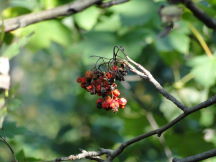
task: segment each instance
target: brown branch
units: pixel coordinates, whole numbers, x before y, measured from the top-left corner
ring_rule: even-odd
[[[100,3],[99,4],[100,7],[105,8],[111,7],[111,6],[123,3],[130,1],[128,0],[112,0],[112,1]]]
[[[174,3],[181,3],[185,5],[193,14],[194,16],[202,22],[208,27],[214,29],[212,30],[216,30],[216,19],[214,19],[208,15],[196,6],[192,1],[193,0],[168,0],[169,2]]]
[[[43,11],[36,13],[32,13],[20,16],[17,17],[4,20],[4,24],[3,22],[5,32],[13,31],[14,30],[33,24],[47,20],[52,19],[54,19],[63,16],[67,16],[72,15],[79,12],[83,11],[85,9],[94,5],[100,6],[102,8],[106,8],[115,5],[123,3],[129,1],[127,0],[118,0],[107,2],[103,2],[103,0],[78,0],[74,2],[73,2],[54,8]],[[0,27],[2,25],[1,21],[0,23]]]
[[[174,158],[173,161],[174,162],[193,162],[202,160],[207,159],[211,157],[216,156],[216,149],[213,149],[202,153],[191,156],[181,159]]]
[[[81,153],[80,153],[76,155],[71,155],[66,157],[62,157],[49,161],[45,161],[48,162],[54,162],[69,161],[81,159],[85,159],[84,158],[97,161],[100,162],[105,161],[99,157],[102,155],[107,155],[107,156],[111,155],[112,151],[113,150],[103,149],[99,149],[101,150],[97,152],[95,151],[91,151],[81,150]]]
[[[202,109],[210,106],[214,104],[216,104],[216,95],[201,103],[191,107],[192,108],[187,108],[187,107],[183,105],[177,100],[162,88],[162,87],[154,78],[148,70],[147,70],[141,65],[137,63],[131,59],[124,53],[129,62],[125,61],[130,70],[138,75],[143,78],[146,79],[152,83],[162,95],[178,106],[182,111],[183,109],[183,113],[176,117],[176,118],[165,125],[161,127],[148,132],[131,139],[122,143],[117,149],[113,150],[102,149],[101,151],[97,152],[83,152],[86,154],[81,153],[82,156],[78,156],[81,154],[76,155],[72,155],[68,157],[64,158],[57,159],[53,161],[49,161],[52,162],[57,162],[67,160],[74,160],[70,157],[79,157],[86,158],[98,161],[109,162],[111,162],[129,146],[146,138],[155,135],[160,136],[166,131],[170,128],[174,126],[182,120],[189,115]],[[205,159],[216,155],[215,151],[212,150],[201,154],[203,159]],[[104,160],[101,159],[100,156],[105,154],[108,157]],[[199,159],[199,155],[195,155],[191,157],[193,157]],[[123,52],[124,52],[122,48],[115,46],[118,48]],[[179,162],[186,162],[184,161],[176,161]],[[131,63],[135,64],[134,65],[134,66],[130,64]],[[74,159],[78,159],[80,158],[76,158]],[[178,160],[180,159],[176,159],[174,160]]]
[[[130,70],[131,71],[135,73],[144,79],[148,80],[159,92],[160,93],[166,98],[172,102],[179,108],[184,112],[188,109],[187,106],[184,105],[173,96],[164,89],[157,80],[153,77],[151,73],[141,65],[134,61],[125,53],[123,48],[121,47],[116,46],[117,49],[118,47],[125,56],[129,63],[126,62],[126,63]],[[132,65],[133,63],[137,68],[136,68]]]
[[[153,130],[149,132],[136,137],[123,143],[114,151],[110,157],[111,160],[118,156],[125,148],[132,144],[144,139],[145,138],[155,135],[161,136],[161,134],[178,123],[178,122],[182,120],[190,114],[195,112],[203,108],[205,108],[216,103],[216,95],[201,103],[197,105],[190,108],[188,108],[180,103],[180,102],[167,92],[166,92],[163,88],[151,74],[150,72],[141,65],[132,60],[131,58],[126,55],[123,48],[116,46],[116,48],[119,48],[123,53],[127,59],[129,63],[126,62],[126,63],[131,71],[135,73],[141,77],[148,80],[151,84],[152,83],[161,94],[172,102],[182,110],[183,110],[183,113],[178,116],[173,120],[160,128]],[[130,63],[134,64],[137,68],[136,68],[132,65]]]
[[[153,130],[149,132],[136,137],[129,140],[121,144],[113,153],[110,158],[110,159],[114,159],[116,157],[121,153],[122,153],[125,148],[132,144],[142,140],[148,137],[155,135],[161,136],[161,134],[165,132],[167,130],[175,125],[186,117],[190,114],[195,112],[199,110],[207,107],[216,103],[216,95],[197,105],[187,109],[185,109],[183,113],[178,116],[173,120],[167,124],[163,126],[160,128]]]

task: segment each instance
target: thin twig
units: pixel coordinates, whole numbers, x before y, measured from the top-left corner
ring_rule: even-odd
[[[203,37],[195,27],[191,24],[189,24],[189,28],[190,28],[192,32],[195,36],[199,42],[205,52],[208,57],[212,57],[213,55],[211,51]]]
[[[172,102],[179,108],[183,111],[186,111],[188,109],[187,106],[184,105],[173,96],[164,89],[160,84],[152,75],[149,71],[139,64],[134,61],[128,56],[125,54],[128,61],[128,62],[132,63],[138,67],[141,71],[140,71],[130,64],[127,64],[130,70],[138,75],[143,78],[148,80],[151,84],[153,84],[156,89],[166,98]]]
[[[173,162],[193,162],[202,160],[207,159],[211,157],[216,156],[216,149],[213,149],[202,153],[187,157],[182,159],[175,158],[174,157]]]
[[[100,162],[105,161],[99,157],[102,155],[106,155],[108,156],[112,154],[112,150],[106,149],[99,149],[101,150],[97,152],[95,151],[91,151],[81,150],[81,153],[80,153],[76,155],[72,155],[65,157],[61,157],[53,160],[47,161],[45,162],[54,162],[69,161],[81,159],[85,159],[83,158],[94,160]]]
[[[208,27],[214,30],[216,30],[216,19],[213,18],[208,15],[196,6],[192,0],[167,0],[170,2],[177,3],[181,3],[185,5],[193,14],[194,16],[202,22]]]
[[[188,108],[185,106],[182,107],[185,109],[180,108],[178,104],[183,105],[173,97],[170,97],[171,95],[163,89],[160,85],[154,78],[148,70],[147,70],[141,65],[137,63],[131,59],[124,53],[129,62],[133,63],[135,65],[134,66],[129,63],[127,63],[128,67],[134,72],[138,75],[145,79],[147,79],[158,89],[160,93],[162,93],[164,97],[168,98],[171,102],[175,103],[179,108],[183,110],[183,113],[176,117],[176,118],[165,125],[161,127],[148,132],[133,138],[129,140],[122,143],[118,148],[114,150],[102,149],[101,151],[97,152],[88,152],[86,151],[81,153],[77,155],[72,155],[68,157],[59,158],[48,162],[58,162],[68,160],[73,160],[83,158],[91,159],[93,160],[107,162],[111,162],[129,146],[146,138],[155,135],[160,136],[166,131],[170,128],[174,126],[186,117],[191,114],[202,109],[210,106],[214,104],[216,104],[216,95],[201,103],[191,107],[192,108]],[[203,153],[202,159],[205,159],[214,156],[216,156],[216,153],[213,151],[208,151],[208,153]],[[99,157],[104,154],[108,157],[104,160]],[[134,68],[136,66],[138,69]]]
[[[0,141],[2,141],[9,149],[14,159],[14,162],[18,162],[16,158],[15,152],[14,151],[10,144],[2,137],[0,135]]]
[[[153,130],[149,132],[136,137],[129,140],[121,144],[113,153],[111,157],[111,159],[113,159],[119,155],[124,149],[130,145],[146,138],[151,136],[156,135],[161,136],[161,134],[165,132],[167,130],[175,125],[186,117],[190,114],[195,112],[199,110],[207,107],[216,103],[216,95],[203,102],[186,110],[185,112],[181,114],[173,120],[165,125],[157,129]]]

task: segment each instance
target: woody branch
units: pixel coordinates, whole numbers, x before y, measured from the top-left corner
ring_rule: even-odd
[[[201,103],[196,105],[189,108],[185,106],[173,96],[166,91],[164,89],[159,83],[152,75],[150,72],[141,65],[137,63],[130,58],[125,54],[127,59],[126,63],[130,70],[136,74],[144,79],[148,80],[164,97],[168,99],[172,102],[179,108],[180,108],[183,112],[173,120],[165,125],[157,129],[148,132],[133,138],[129,140],[122,143],[117,149],[113,150],[102,149],[104,153],[98,152],[92,156],[83,156],[83,158],[95,158],[95,155],[99,155],[98,156],[106,154],[107,158],[104,160],[100,158],[94,159],[93,160],[106,162],[110,162],[117,157],[128,147],[132,144],[136,143],[146,138],[150,137],[154,135],[161,136],[164,132],[173,127],[182,120],[189,115],[202,109],[210,106],[216,103],[216,95]],[[191,161],[195,161],[198,159],[206,159],[213,156],[216,156],[216,152],[215,150],[211,150],[209,151],[182,159],[178,159],[174,158],[172,162],[188,162],[188,158]]]
[[[51,19],[54,19],[59,17],[72,15],[82,11],[85,10],[85,9],[95,5],[101,8],[105,8],[120,4],[128,1],[130,0],[116,0],[105,2],[102,1],[104,0],[78,0],[74,2],[73,2],[54,8],[46,10],[36,13],[32,13],[20,16],[13,18],[7,19],[3,21],[3,25],[1,21],[0,23],[0,27],[2,24],[4,27],[4,31],[7,32],[15,30],[19,28],[22,28],[26,26],[40,22]]]
[[[214,30],[216,30],[216,19],[215,19],[211,17],[195,5],[195,3],[191,0],[167,0],[171,3],[180,3],[184,5],[186,7],[192,12],[194,16],[208,27]]]

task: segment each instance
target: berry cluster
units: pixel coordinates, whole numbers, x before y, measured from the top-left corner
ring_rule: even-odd
[[[82,77],[77,78],[77,82],[80,83],[80,86],[92,94],[95,94],[102,97],[98,99],[96,103],[98,108],[102,108],[108,110],[112,110],[113,112],[117,112],[119,108],[123,109],[127,103],[127,100],[124,98],[119,98],[120,94],[120,92],[117,88],[117,84],[115,82],[116,80],[120,81],[124,81],[124,76],[127,75],[127,71],[123,62],[119,63],[113,63],[110,67],[110,62],[99,65],[99,67],[94,69],[90,71],[86,71],[85,75]],[[100,69],[103,68],[103,70]]]

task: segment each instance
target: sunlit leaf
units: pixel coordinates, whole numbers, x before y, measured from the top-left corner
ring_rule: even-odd
[[[189,65],[192,67],[192,73],[195,77],[196,81],[201,84],[201,85],[205,87],[209,87],[215,84],[216,80],[216,73],[214,69],[216,69],[216,58],[214,57],[202,56],[198,56],[200,57],[197,57],[192,60]]]

